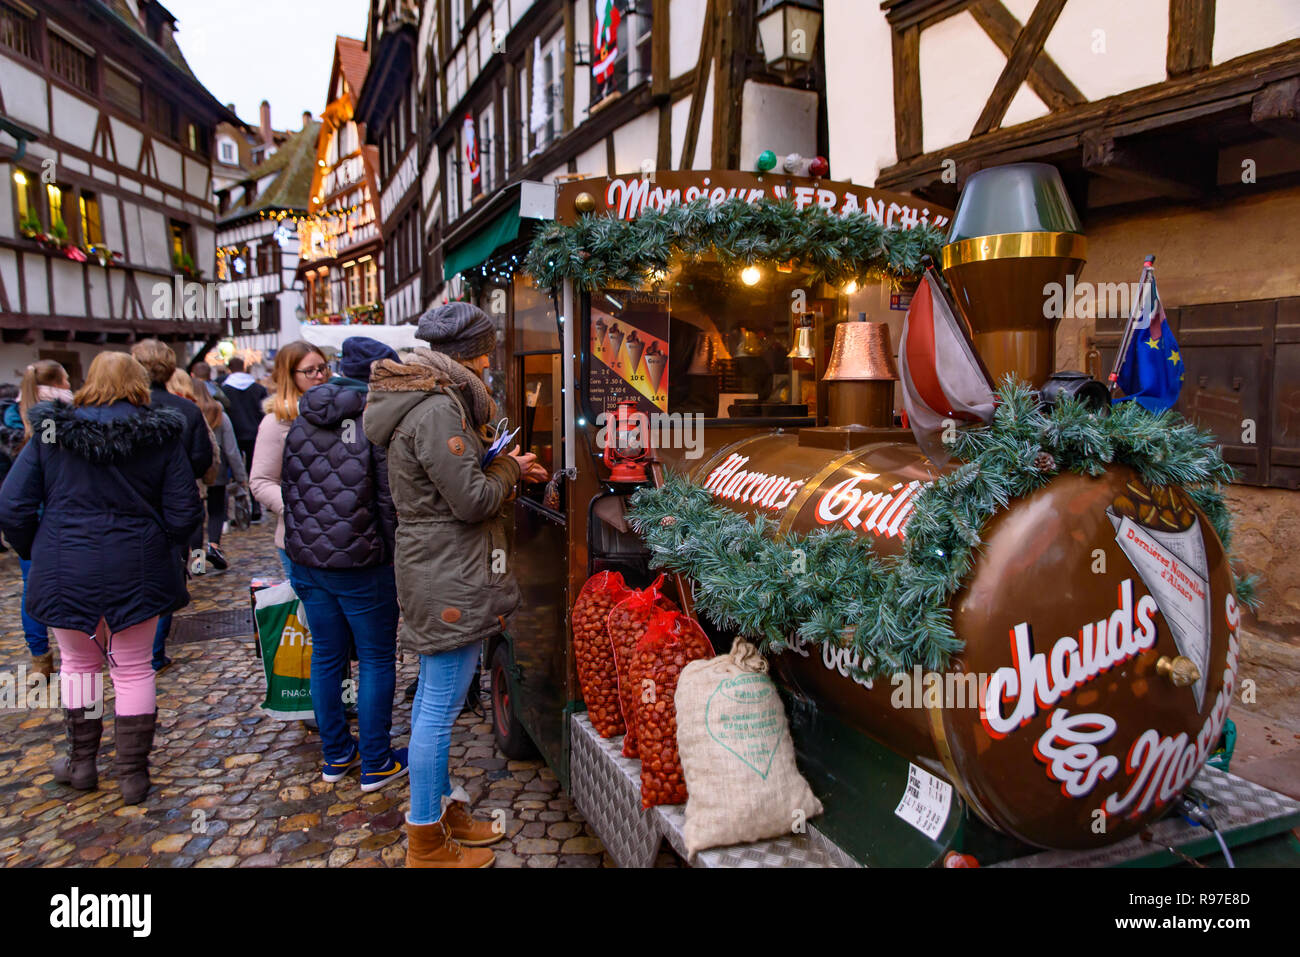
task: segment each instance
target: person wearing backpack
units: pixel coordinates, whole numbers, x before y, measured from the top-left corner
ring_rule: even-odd
[[[126,804],[140,804],[150,789],[148,762],[156,727],[155,673],[150,660],[157,619],[188,602],[183,567],[174,554],[200,524],[203,513],[186,444],[184,419],[174,409],[153,406],[149,378],[140,364],[123,352],[105,352],[96,357],[72,403],[39,403],[27,411],[33,431],[54,441],[28,441],[0,489],[0,527],[21,557],[31,559],[26,606],[32,617],[52,629],[60,650],[60,687],[69,745],[68,757],[53,763],[55,781],[82,790],[94,790],[98,783],[96,760],[103,728],[101,675],[106,661],[115,691],[116,769]]]
[[[393,563],[397,519],[389,489],[385,450],[370,443],[361,427],[370,372],[368,361],[349,362],[352,353],[383,350],[382,343],[354,336],[344,344],[343,381],[324,382],[308,388],[299,399],[299,412],[285,438],[281,476],[285,550],[290,560],[291,583],[303,606],[312,635],[311,695],[323,753],[323,781],[337,782],[359,763],[362,791],[374,791],[408,774],[407,750],[391,746],[392,705],[396,679],[396,636],[399,613]],[[354,740],[348,730],[342,690],[353,645],[359,661],[357,710],[360,740]]]

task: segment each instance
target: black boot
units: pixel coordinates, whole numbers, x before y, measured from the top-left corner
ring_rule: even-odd
[[[156,723],[156,712],[142,715],[117,715],[115,722],[116,750],[115,771],[119,778],[124,803],[132,805],[142,803],[150,788],[148,760],[152,747]]]
[[[85,708],[65,709],[65,727],[68,739],[68,757],[55,759],[51,766],[55,781],[79,790],[95,790],[97,786],[97,767],[96,763],[103,727],[102,716],[94,718],[86,717]]]

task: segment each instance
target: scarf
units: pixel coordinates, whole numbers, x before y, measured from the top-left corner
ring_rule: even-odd
[[[370,385],[372,391],[431,391],[439,386],[452,385],[458,389],[468,408],[476,431],[495,420],[497,413],[496,405],[481,378],[449,356],[420,346],[406,363],[387,359],[374,364]]]
[[[47,385],[39,385],[37,388],[37,400],[41,402],[50,401],[58,401],[70,404],[73,400],[73,394],[71,390]]]

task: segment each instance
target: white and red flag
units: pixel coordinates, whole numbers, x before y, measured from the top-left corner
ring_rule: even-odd
[[[620,13],[614,0],[596,0],[596,11],[593,41],[593,61],[592,72],[597,82],[603,83],[613,75],[615,63],[618,54],[617,35],[620,18]]]
[[[927,268],[912,300],[905,320],[899,357],[900,382],[908,421],[922,451],[937,465],[944,465],[951,456],[949,443],[958,425],[991,421],[996,403],[993,386],[931,268]]]

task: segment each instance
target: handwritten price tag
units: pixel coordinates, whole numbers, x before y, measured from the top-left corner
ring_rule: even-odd
[[[902,799],[895,810],[895,814],[933,840],[937,838],[947,820],[951,804],[953,790],[951,785],[913,764],[909,764],[908,782]]]

